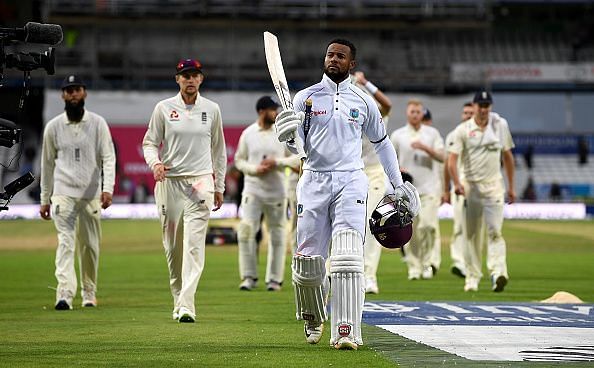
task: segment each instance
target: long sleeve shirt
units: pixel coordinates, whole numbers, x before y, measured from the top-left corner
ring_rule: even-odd
[[[113,193],[115,178],[115,155],[111,135],[107,124],[104,118],[90,111],[85,111],[82,120],[78,122],[70,122],[65,112],[48,121],[44,131],[41,164],[41,205],[49,204],[51,195],[63,195],[77,198],[90,199],[98,198],[100,192]]]
[[[392,133],[390,139],[396,150],[400,163],[404,169],[412,175],[414,181],[414,185],[420,194],[432,194],[436,195],[441,193],[441,175],[443,171],[440,168],[439,162],[433,158],[423,150],[416,149],[411,146],[413,142],[420,142],[436,151],[444,151],[444,142],[438,130],[430,126],[420,124],[418,131],[411,124],[407,123],[404,127],[399,128]]]
[[[378,107],[373,98],[351,83],[349,78],[337,84],[324,74],[322,81],[299,92],[295,95],[293,104],[296,111],[305,111],[305,102],[308,98],[312,98],[312,116],[306,140],[304,131],[305,123],[298,128],[298,133],[305,144],[306,159],[303,170],[322,171],[352,171],[364,168],[362,157],[362,136],[365,135],[373,145],[378,158],[393,186],[398,186],[402,184],[402,180],[395,150],[387,137],[385,127]]]
[[[210,100],[198,95],[195,104],[188,109],[180,93],[175,96],[158,102],[152,114],[143,142],[143,151],[145,160],[152,170],[156,164],[161,163],[170,168],[166,173],[166,177],[197,176],[207,174],[214,174],[216,192],[224,192],[225,186],[224,182],[227,161],[221,114],[219,105]]]
[[[235,164],[239,170],[245,174],[243,193],[249,193],[265,199],[276,199],[286,197],[285,178],[285,169],[287,166],[292,167],[298,167],[300,163],[299,157],[291,153],[283,144],[279,142],[273,129],[262,129],[257,122],[247,127],[240,136],[238,148],[235,155]],[[276,160],[276,169],[259,176],[256,171],[262,160],[267,158]]]

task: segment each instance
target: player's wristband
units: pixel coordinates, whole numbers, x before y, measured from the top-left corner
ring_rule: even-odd
[[[368,81],[367,82],[365,85],[366,89],[373,95],[378,91],[378,87],[373,84],[372,82]]]

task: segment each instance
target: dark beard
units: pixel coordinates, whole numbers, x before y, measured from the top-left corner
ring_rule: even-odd
[[[82,120],[84,113],[84,100],[81,100],[77,103],[65,102],[65,111],[69,120],[75,122],[79,122]]]
[[[334,72],[330,72],[326,67],[323,72],[333,81],[337,84],[341,83],[343,81],[348,77],[349,77],[349,72],[347,71],[346,73]]]

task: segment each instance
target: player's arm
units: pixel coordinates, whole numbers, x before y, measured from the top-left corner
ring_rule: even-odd
[[[246,141],[245,129],[241,135],[239,141],[238,148],[235,154],[234,158],[235,166],[246,175],[258,175],[258,165],[255,165],[248,162],[248,149]]]
[[[100,199],[103,210],[112,205],[112,198],[115,182],[115,166],[116,158],[111,135],[107,124],[104,119],[100,119],[99,130],[99,138],[101,154],[103,175],[102,191]]]
[[[159,148],[164,138],[164,129],[163,114],[161,110],[161,105],[160,103],[156,105],[149,122],[147,131],[144,136],[142,144],[143,148],[143,154],[146,162],[153,172],[154,179],[157,181],[161,181],[165,179],[165,173],[169,168],[162,163],[159,157]]]
[[[455,193],[458,195],[465,195],[464,188],[460,181],[457,164],[458,158],[462,151],[463,141],[457,128],[452,135],[452,141],[448,148],[448,154],[447,158],[448,160],[445,166],[448,168],[450,175],[452,183],[453,181]]]
[[[514,143],[510,132],[508,123],[504,118],[500,118],[500,123],[502,128],[503,140],[503,150],[502,155],[504,167],[508,181],[508,199],[509,203],[514,203],[516,196],[514,186],[515,164],[512,152],[511,150],[514,148]]]
[[[443,183],[444,183],[443,187],[444,189],[442,195],[442,202],[449,203],[451,203],[450,197],[451,185],[451,178],[448,166],[449,166],[449,164],[448,155],[446,151],[445,156],[445,163],[443,166]]]
[[[376,86],[370,81],[366,79],[365,75],[362,71],[358,71],[354,73],[357,83],[358,83],[366,88],[369,92],[376,100],[380,104],[379,108],[382,118],[388,116],[391,110],[392,106],[391,100]]]
[[[514,203],[516,196],[514,188],[514,184],[515,166],[513,155],[510,149],[503,151],[503,164],[507,179],[508,179],[508,199],[509,203]]]
[[[40,215],[43,219],[48,220],[51,218],[50,205],[50,200],[53,190],[53,183],[55,164],[55,160],[57,156],[57,150],[55,146],[54,138],[53,125],[48,124],[44,132],[41,158],[40,203]]]
[[[416,141],[411,144],[411,148],[422,150],[426,152],[433,160],[440,162],[444,162],[444,157],[445,155],[443,147],[443,140],[441,140],[441,137],[437,137],[434,141],[433,146],[426,145],[419,141]]]
[[[226,149],[222,124],[223,126],[220,109],[217,104],[211,131],[211,155],[213,162],[213,167],[215,179],[214,211],[218,210],[223,205],[223,195],[225,187],[225,179],[227,160],[226,153]]]

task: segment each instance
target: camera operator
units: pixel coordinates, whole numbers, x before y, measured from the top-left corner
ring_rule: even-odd
[[[85,110],[84,104],[87,93],[85,85],[79,77],[71,75],[62,82],[62,97],[65,103],[65,111],[48,122],[44,132],[41,165],[41,199],[40,214],[43,219],[49,220],[52,213],[58,236],[58,244],[55,263],[56,267],[55,274],[58,281],[55,310],[71,310],[77,286],[74,262],[75,242],[79,247],[78,253],[80,268],[82,307],[94,307],[97,303],[95,295],[98,266],[99,246],[101,235],[100,219],[101,215],[101,208],[106,209],[111,205],[115,178],[115,155],[112,140],[108,126],[104,118],[92,112]]]

